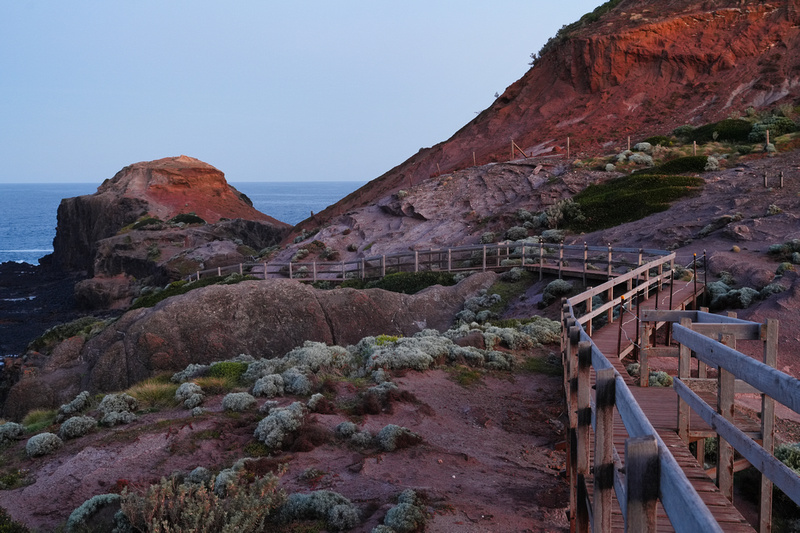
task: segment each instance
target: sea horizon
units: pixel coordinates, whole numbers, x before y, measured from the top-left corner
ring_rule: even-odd
[[[95,193],[100,184],[94,182],[17,182],[13,183],[0,183],[0,263],[7,262],[38,264],[41,258],[53,252],[52,244],[56,231],[58,206],[62,199]],[[340,200],[366,183],[366,181],[350,180],[346,181],[256,181],[228,182],[250,199],[255,209],[287,224],[294,225],[309,217],[312,211],[317,213]]]

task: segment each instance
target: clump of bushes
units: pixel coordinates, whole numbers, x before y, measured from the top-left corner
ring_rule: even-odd
[[[99,530],[100,524],[92,524],[92,519],[107,508],[118,509],[122,498],[119,494],[100,494],[88,499],[71,513],[66,523],[65,527],[66,533],[76,533]],[[116,527],[115,531],[130,529],[130,524],[121,512],[114,516],[113,523],[102,524],[103,529]]]
[[[295,431],[301,427],[305,414],[305,409],[302,403],[298,402],[294,402],[290,406],[282,408],[275,408],[270,411],[269,415],[260,421],[254,433],[255,438],[263,443],[270,448],[275,449],[280,449],[287,435]]]
[[[192,212],[191,213],[179,214],[175,216],[168,221],[169,224],[176,225],[182,224],[186,225],[195,224],[205,225],[206,221]]]
[[[24,427],[20,424],[12,422],[6,422],[0,426],[0,446],[3,446],[14,441],[22,439],[24,434]]]
[[[416,493],[411,489],[405,489],[398,497],[398,503],[388,511],[384,519],[384,524],[388,533],[392,532],[401,533],[411,533],[419,530],[424,526],[426,518],[425,508],[423,503]]]
[[[362,289],[379,288],[393,292],[397,292],[407,294],[414,294],[428,287],[435,285],[450,286],[455,285],[457,281],[454,274],[445,272],[435,272],[425,271],[423,272],[401,272],[389,274],[385,277],[379,280],[371,281],[367,281],[355,279],[348,280],[342,283],[340,287]]]
[[[420,436],[412,432],[407,428],[392,424],[386,426],[377,434],[376,439],[381,448],[385,451],[389,452],[413,446],[420,443],[422,439]]]
[[[138,400],[140,408],[155,410],[174,406],[176,402],[175,395],[178,385],[166,382],[164,377],[153,377],[145,380],[131,387],[125,392]]]
[[[337,531],[350,529],[360,524],[360,513],[350,500],[338,493],[326,490],[319,490],[307,494],[299,493],[291,494],[279,511],[278,517],[281,522],[289,522],[297,520],[324,520],[330,530]]]
[[[182,403],[188,409],[192,409],[201,405],[204,398],[204,394],[202,388],[194,382],[185,382],[179,386],[175,393],[175,400]]]
[[[30,533],[29,529],[23,525],[13,520],[9,515],[6,509],[0,507],[0,530],[4,533]]]
[[[576,221],[569,224],[570,229],[589,232],[614,226],[627,222],[638,220],[652,214],[668,209],[671,202],[691,194],[704,183],[703,178],[680,176],[657,176],[636,174],[613,179],[603,183],[590,185],[583,191],[573,197],[574,201],[579,204],[585,219],[581,222]]]
[[[50,409],[35,409],[26,414],[22,421],[22,423],[27,433],[35,433],[54,424],[56,421],[57,414],[56,410]]]
[[[181,280],[170,283],[166,288],[154,290],[138,297],[131,306],[130,309],[145,308],[154,306],[161,301],[173,296],[184,294],[191,290],[217,284],[227,285],[257,279],[248,275],[242,276],[238,272],[225,276],[210,276],[202,278],[198,280],[190,281]]]
[[[103,415],[100,421],[100,425],[111,426],[119,424],[126,424],[138,419],[134,413],[138,408],[138,401],[133,397],[124,393],[119,394],[109,394],[105,396],[98,407]]]
[[[284,384],[283,377],[278,374],[269,374],[258,379],[255,383],[253,389],[253,395],[258,396],[262,396],[268,398],[272,398],[278,396],[282,396],[284,393]]]
[[[774,139],[785,134],[797,131],[797,125],[790,118],[773,115],[753,124],[751,130],[748,135],[748,141],[754,143],[766,141],[766,132],[770,131],[770,139]]]
[[[750,133],[753,126],[749,121],[741,119],[726,119],[721,121],[694,128],[690,126],[682,126],[673,131],[673,134],[685,141],[690,142],[695,141],[702,144],[714,141],[725,142],[748,142]]]
[[[69,403],[61,405],[56,416],[56,422],[61,422],[69,417],[74,415],[82,411],[88,407],[90,403],[90,395],[88,391],[82,391]]]
[[[248,363],[237,361],[224,361],[212,363],[206,374],[207,377],[218,378],[222,378],[231,383],[234,384],[238,383],[248,367]]]

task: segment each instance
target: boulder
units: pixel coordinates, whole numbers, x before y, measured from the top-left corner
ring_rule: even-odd
[[[191,363],[203,364],[231,358],[243,353],[258,358],[280,357],[308,340],[344,346],[356,343],[364,337],[383,334],[407,337],[427,328],[447,330],[468,297],[491,285],[497,276],[489,272],[471,276],[452,287],[432,286],[412,296],[378,289],[359,290],[349,289],[320,290],[291,280],[246,281],[233,285],[213,285],[162,301],[153,308],[138,309],[125,313],[114,324],[87,342],[78,353],[71,340],[69,349],[56,348],[62,363],[59,367],[36,368],[33,374],[37,377],[19,382],[11,390],[4,414],[12,419],[24,415],[30,405],[41,407],[61,405],[83,389],[92,392],[122,390],[156,373],[182,370]],[[74,360],[63,360],[66,353],[74,353]]]

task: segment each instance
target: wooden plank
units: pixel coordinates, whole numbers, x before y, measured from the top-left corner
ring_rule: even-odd
[[[717,484],[722,494],[733,503],[734,449],[723,437],[718,436]],[[735,379],[734,375],[720,366],[718,373],[718,379],[717,412],[723,416],[727,421],[732,422],[734,418],[734,385]],[[731,334],[720,335],[720,342],[730,348],[735,348],[735,339]]]
[[[688,346],[695,351],[697,358],[710,364],[726,368],[738,378],[750,384],[796,412],[800,414],[800,380],[772,368],[733,349],[723,345],[678,324],[673,324],[673,338],[677,341]]]
[[[774,454],[774,425],[775,421],[774,408],[774,400],[765,393],[762,397],[761,428],[763,449],[770,454]],[[768,476],[762,474],[760,488],[759,529],[760,533],[767,533],[771,531],[772,519],[772,508],[773,486]],[[777,319],[768,319],[765,325],[764,338],[764,363],[768,366],[774,368],[777,364],[778,323]]]
[[[761,331],[762,325],[758,323],[695,323],[691,325],[691,330],[712,338],[717,338],[719,334],[731,334],[735,339],[744,340],[759,340],[761,337]]]
[[[732,444],[740,454],[762,473],[766,475],[791,499],[800,506],[800,478],[789,468],[748,437],[733,424],[710,408],[703,400],[684,385],[680,379],[675,379],[672,384],[676,392],[710,425],[726,440]]]
[[[610,531],[612,511],[611,506],[615,469],[613,458],[613,425],[616,382],[614,368],[608,368],[597,372],[596,399],[594,467],[594,497],[592,531]]]
[[[642,316],[642,320],[648,322],[679,322],[683,318],[688,318],[692,321],[696,320],[697,312],[691,310],[687,311],[683,310],[657,309],[648,309],[643,311]]]

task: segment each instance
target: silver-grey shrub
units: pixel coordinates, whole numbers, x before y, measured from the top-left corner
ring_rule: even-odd
[[[349,373],[357,363],[352,354],[346,349],[339,346],[329,346],[321,342],[305,341],[302,347],[298,347],[292,350],[284,356],[284,360],[288,366],[297,367],[305,367],[314,372],[324,371],[329,372]]]
[[[304,372],[294,366],[281,374],[283,380],[285,393],[306,396],[311,393],[311,382]]]
[[[22,439],[24,434],[24,427],[20,424],[12,422],[7,422],[7,423],[0,425],[0,446],[4,445],[13,441]]]
[[[435,330],[425,330],[410,337],[399,338],[396,342],[376,347],[366,363],[366,370],[371,371],[380,368],[399,370],[400,369],[411,369],[420,371],[427,370],[438,359],[446,360],[453,345],[451,340],[442,336]]]
[[[541,307],[545,307],[555,302],[559,297],[567,295],[571,292],[573,287],[572,283],[559,279],[557,279],[549,283],[545,288],[542,295]]]
[[[63,441],[55,434],[46,432],[35,435],[29,439],[26,445],[26,452],[29,457],[37,457],[49,454],[55,452],[63,446]]]
[[[505,238],[508,240],[515,241],[523,239],[528,236],[528,230],[521,226],[514,226],[505,231]]]
[[[250,394],[246,392],[233,392],[235,393],[230,393],[225,396],[222,401],[222,406],[223,410],[228,411],[241,412],[253,408],[257,403],[255,398]]]
[[[185,382],[179,386],[175,393],[175,400],[182,402],[187,409],[192,409],[201,405],[204,395],[201,387],[195,383],[191,382]]]
[[[202,375],[206,373],[211,365],[197,364],[191,363],[183,370],[176,373],[171,377],[171,381],[175,383],[182,383],[186,381]]]
[[[414,491],[410,489],[406,489],[398,498],[398,504],[390,509],[387,513],[384,519],[384,524],[393,531],[400,533],[410,533],[418,530],[425,524],[425,511],[419,503]]]
[[[341,438],[348,438],[352,436],[358,429],[355,423],[348,421],[344,421],[339,424],[335,427],[334,431],[337,436]]]
[[[97,426],[97,421],[95,418],[87,416],[74,416],[63,422],[59,430],[59,437],[64,440],[66,440],[81,437],[87,434]]]
[[[302,403],[298,402],[294,402],[290,406],[282,408],[275,408],[270,411],[269,415],[260,421],[254,433],[255,438],[262,442],[268,447],[276,449],[280,448],[286,435],[300,428],[302,424],[305,413],[305,409]]]
[[[65,531],[68,533],[75,533],[89,531],[89,521],[93,516],[107,507],[112,506],[118,507],[121,501],[121,496],[118,494],[103,494],[94,496],[87,500],[71,513],[65,525]]]
[[[384,451],[394,451],[397,447],[399,439],[406,439],[419,441],[422,438],[407,428],[393,424],[389,424],[382,429],[376,436],[377,442]]]
[[[103,416],[100,421],[100,425],[107,426],[109,427],[121,424],[127,424],[137,420],[137,416],[135,414],[128,411],[112,411]]]
[[[319,490],[308,494],[296,493],[289,495],[286,502],[281,508],[278,515],[281,521],[288,522],[298,520],[321,519],[326,521],[328,528],[336,531],[350,529],[360,524],[360,513],[350,500],[338,493],[326,490]]]
[[[56,422],[61,422],[73,415],[88,407],[90,395],[88,391],[82,391],[69,403],[61,405],[56,418]]]
[[[284,381],[282,376],[278,374],[269,374],[258,379],[255,383],[253,389],[253,396],[260,396],[268,398],[272,398],[276,396],[282,396],[284,392]]]
[[[125,393],[121,393],[117,394],[107,394],[102,400],[98,408],[102,413],[107,414],[111,412],[135,412],[138,408],[138,400],[132,396]]]

